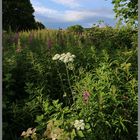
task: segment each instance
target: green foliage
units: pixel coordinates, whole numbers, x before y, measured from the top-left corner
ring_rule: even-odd
[[[37,28],[40,29],[44,29],[45,27],[42,23],[37,21],[36,24]]]
[[[128,23],[132,25],[134,24],[138,24],[138,0],[112,0],[112,2],[114,5],[114,10],[116,14],[116,17],[119,18],[120,21],[125,21],[123,22]]]
[[[82,33],[84,28],[80,25],[75,25],[68,27],[67,30],[70,31],[78,33]]]
[[[3,114],[3,137],[5,140],[26,139],[40,140],[55,139],[65,140],[69,139],[74,140],[98,140],[96,139],[105,140],[126,140],[124,139],[133,140],[137,139],[137,81],[137,30],[126,28],[116,29],[109,27],[99,28],[94,26],[93,28],[85,30],[81,34],[73,32],[69,32],[69,30],[33,30],[30,32],[22,32],[15,34],[11,32],[10,34],[4,33],[3,36]],[[57,54],[67,53],[68,52],[75,55],[74,61],[55,61],[52,59],[56,53]],[[79,126],[75,125],[75,121],[78,122],[83,121]],[[22,136],[20,135],[24,132]]]
[[[128,132],[131,128],[135,126],[135,121],[131,120],[131,117],[133,113],[130,115],[128,109],[128,103],[130,100],[137,105],[136,99],[133,95],[131,86],[129,84],[131,80],[134,82],[133,85],[134,86],[136,91],[137,91],[137,87],[136,80],[131,77],[130,67],[131,67],[130,63],[125,64],[125,70],[124,67],[118,67],[122,62],[126,60],[127,59],[122,56],[118,57],[120,61],[110,59],[109,54],[105,51],[104,50],[100,53],[102,53],[102,58],[97,62],[98,64],[95,70],[93,70],[90,72],[81,71],[81,76],[79,77],[83,77],[75,84],[76,105],[75,109],[76,108],[80,111],[78,115],[82,118],[86,118],[86,120],[90,125],[91,132],[90,133],[91,137],[95,139],[107,140],[108,139],[137,139],[132,136],[133,135],[127,137],[127,135],[124,137],[123,135],[128,133]],[[89,99],[87,104],[83,100],[83,95],[84,91],[88,91],[90,94]],[[135,105],[135,109],[133,108],[137,113],[137,108]],[[131,91],[129,91],[129,88],[131,88]],[[135,54],[133,51],[133,55]],[[135,132],[133,130],[133,129],[131,131]],[[126,85],[123,84],[125,83]]]
[[[38,27],[40,28],[44,27],[41,23],[35,22],[34,15],[33,16],[34,10],[31,3],[30,4],[30,0],[11,0],[13,1],[9,0],[4,0],[2,3],[2,6],[3,10],[2,8],[3,13],[2,11],[3,21],[3,29],[8,31],[10,26],[12,31],[17,31],[33,29],[37,29]]]

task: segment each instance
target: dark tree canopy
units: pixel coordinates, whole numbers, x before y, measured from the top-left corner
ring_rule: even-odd
[[[45,27],[41,22],[37,21],[36,20],[36,24],[37,28],[42,29],[46,28]]]
[[[36,28],[36,24],[33,13],[34,13],[34,10],[30,1],[31,0],[3,0],[2,5],[2,9],[3,9],[2,13],[3,19],[3,28],[4,30],[8,30],[9,28],[10,27],[12,31],[18,31],[23,30],[34,29]]]
[[[125,23],[129,23],[134,24],[138,22],[138,0],[112,0],[112,2],[114,5],[114,10],[116,14],[116,17],[118,17],[120,21],[124,21]]]

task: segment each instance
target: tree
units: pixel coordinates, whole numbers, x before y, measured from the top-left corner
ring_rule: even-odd
[[[34,29],[36,28],[36,24],[33,13],[34,13],[34,10],[31,3],[30,4],[30,0],[3,0],[2,6],[3,10],[2,12],[3,20],[3,28],[4,30],[8,30],[9,28],[10,27],[12,31],[18,31],[23,30]]]
[[[112,0],[112,2],[114,5],[114,12],[116,13],[116,17],[119,18],[119,21],[122,21],[126,23],[137,24],[138,20],[138,0]]]
[[[74,32],[78,32],[79,33],[83,32],[84,28],[80,25],[74,25],[67,28],[67,30]]]
[[[36,24],[37,28],[42,29],[46,28],[45,27],[41,22],[37,21],[36,20]]]

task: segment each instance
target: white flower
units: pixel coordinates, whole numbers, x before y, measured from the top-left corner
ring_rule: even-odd
[[[65,63],[72,62],[74,61],[75,55],[73,55],[69,52],[67,53],[57,54],[51,59],[54,60],[59,60]]]
[[[52,140],[56,140],[57,138],[57,134],[51,133]]]
[[[59,58],[60,61],[64,61],[65,57],[63,56]]]
[[[26,137],[28,137],[32,135],[36,135],[35,130],[36,132],[36,128],[32,129],[33,128],[28,128],[26,132],[24,130],[21,135],[21,136]]]
[[[65,56],[67,54],[63,53],[59,56]]]
[[[53,60],[57,60],[61,57],[59,56],[61,55],[57,54],[51,59]]]
[[[85,125],[83,120],[75,120],[74,125],[74,126],[77,130],[81,130],[79,129],[84,130]]]
[[[73,62],[74,60],[71,56],[69,59],[69,62]]]
[[[65,55],[70,56],[71,56],[71,53],[69,52]]]
[[[74,57],[75,59],[75,55],[71,55],[73,59]]]
[[[70,60],[66,57],[63,61],[64,63],[68,63],[69,61]]]

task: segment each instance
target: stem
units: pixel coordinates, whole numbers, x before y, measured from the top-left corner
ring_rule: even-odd
[[[76,75],[74,70],[76,69],[72,70],[74,75],[75,83],[76,81]]]
[[[68,69],[66,64],[65,63],[66,69],[66,70],[68,81],[69,87],[71,91],[71,96],[72,94],[72,90],[70,80]],[[73,101],[73,97],[72,95],[72,99]]]
[[[70,87],[71,92],[72,94],[72,90],[70,80],[68,69],[66,64],[65,63],[67,75],[69,87]]]
[[[58,68],[59,68],[58,66],[57,71],[57,72],[59,76],[62,87],[63,92],[65,93],[65,91],[63,83],[62,77],[60,73]]]

